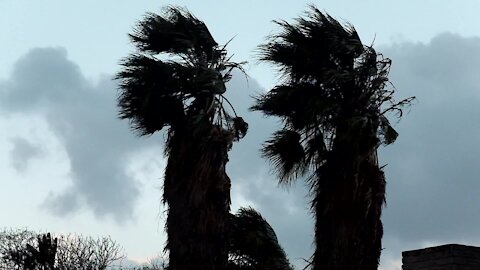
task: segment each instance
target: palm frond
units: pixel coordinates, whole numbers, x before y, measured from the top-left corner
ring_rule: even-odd
[[[294,178],[302,175],[306,172],[307,166],[305,159],[305,151],[301,143],[301,136],[297,132],[290,130],[280,130],[275,133],[271,139],[267,141],[262,150],[263,156],[269,159],[278,172],[280,182],[287,183]]]
[[[122,63],[125,69],[118,73],[116,78],[120,81],[120,88],[123,90],[118,97],[118,105],[120,109],[119,117],[123,119],[130,119],[134,129],[138,131],[139,135],[148,135],[160,130],[166,125],[174,125],[180,123],[184,117],[184,107],[183,102],[186,98],[186,91],[180,91],[189,87],[188,83],[182,83],[181,79],[188,79],[188,74],[192,74],[189,68],[174,62],[164,62],[145,55],[135,54],[123,60]]]
[[[138,23],[133,34],[130,34],[130,38],[139,50],[147,52],[151,54],[168,53],[190,55],[193,53],[197,58],[205,57],[207,61],[211,61],[214,57],[216,51],[215,48],[218,45],[212,36],[205,24],[186,10],[176,7],[169,7],[163,15],[158,15],[154,13],[148,13],[142,21]]]
[[[276,116],[281,117],[288,126],[292,126],[296,130],[307,129],[309,124],[315,123],[318,125],[329,126],[336,121],[335,115],[337,115],[338,107],[338,102],[339,96],[329,88],[325,88],[321,85],[317,85],[306,82],[288,83],[276,86],[271,90],[265,94],[260,95],[256,97],[255,104],[249,109],[262,111],[266,116]]]
[[[309,18],[298,18],[295,25],[284,21],[276,21],[277,24],[282,27],[283,31],[276,35],[271,36],[267,44],[260,46],[261,51],[260,60],[266,61],[278,66],[282,74],[288,78],[298,80],[309,80],[318,76],[328,70],[332,70],[351,69],[353,66],[352,59],[358,57],[363,51],[363,46],[357,33],[354,28],[348,25],[344,26],[327,14],[324,14],[316,8],[312,6],[311,11],[307,14]]]
[[[293,24],[283,21],[276,21],[283,28],[279,34],[271,36],[268,42],[260,47],[261,51],[260,60],[272,63],[278,67],[285,80],[265,94],[258,96],[252,110],[262,111],[265,115],[280,117],[284,124],[283,130],[274,134],[274,139],[269,140],[264,148],[264,155],[271,159],[273,164],[279,171],[280,180],[302,174],[308,165],[296,166],[302,164],[320,164],[325,161],[325,151],[330,151],[334,139],[337,135],[337,128],[340,123],[352,123],[351,127],[342,130],[341,135],[353,139],[363,137],[365,143],[358,149],[368,147],[372,149],[361,151],[367,153],[379,147],[377,136],[385,137],[384,143],[391,143],[396,135],[394,130],[384,120],[380,121],[379,117],[390,111],[396,111],[401,115],[402,107],[412,101],[408,98],[397,103],[393,97],[394,90],[388,88],[388,77],[391,61],[378,54],[373,48],[363,45],[354,27],[348,24],[343,25],[329,15],[312,6],[306,18],[298,18]],[[302,159],[295,155],[302,152],[297,149],[294,155],[280,154],[282,133],[291,131],[298,133],[304,148],[306,157]],[[314,151],[306,142],[315,143],[319,148]],[[359,118],[370,124],[357,126]],[[306,162],[296,163],[301,160]]]
[[[328,148],[325,141],[325,135],[318,129],[317,132],[311,136],[309,136],[305,144],[306,163],[311,163],[316,164],[317,167],[322,165],[323,161],[326,161],[326,156],[328,152]]]
[[[283,249],[278,242],[277,237],[273,229],[267,221],[258,212],[251,208],[241,208],[236,215],[231,215],[229,224],[230,232],[229,237],[230,243],[229,247],[230,257],[230,269],[272,270],[292,270],[293,268],[289,262]]]
[[[246,125],[239,126],[239,118],[235,121],[223,107],[222,101],[226,99],[222,96],[226,91],[226,84],[231,78],[230,72],[236,68],[242,70],[241,63],[230,62],[224,46],[219,46],[213,38],[205,24],[186,10],[175,7],[170,7],[161,15],[150,13],[139,23],[130,37],[137,48],[137,52],[122,60],[121,64],[123,68],[116,77],[119,82],[120,94],[118,98],[118,104],[120,108],[120,118],[129,119],[134,129],[141,135],[149,135],[166,127],[172,132],[179,125],[189,121],[190,124],[203,123],[202,119],[207,119],[209,123],[228,128],[230,132],[235,133],[237,139],[244,136],[246,131]]]

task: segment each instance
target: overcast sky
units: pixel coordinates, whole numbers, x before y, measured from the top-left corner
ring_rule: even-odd
[[[184,6],[205,22],[218,42],[223,43],[234,37],[228,48],[236,61],[250,61],[245,67],[250,77],[248,83],[243,76],[235,76],[229,85],[229,96],[237,110],[251,124],[248,135],[233,147],[228,168],[232,183],[233,209],[250,205],[261,211],[275,229],[292,262],[300,266],[312,253],[313,220],[308,210],[309,197],[301,181],[290,187],[279,187],[266,162],[259,157],[258,148],[276,127],[277,121],[246,111],[252,102],[250,96],[273,87],[276,81],[275,71],[269,66],[258,64],[255,59],[255,48],[278,29],[271,21],[275,19],[290,20],[304,13],[309,2],[299,1],[145,1],[34,1],[0,0],[0,223],[0,227],[27,227],[34,230],[81,233],[95,236],[110,235],[124,247],[130,259],[142,262],[161,253],[165,239],[163,226],[165,214],[160,202],[163,170],[162,134],[146,138],[135,137],[127,123],[116,118],[116,84],[111,78],[119,69],[119,60],[133,50],[126,35],[145,12],[157,12],[167,4]],[[377,50],[393,60],[391,75],[399,99],[415,95],[417,99],[413,107],[396,126],[400,136],[395,145],[380,149],[380,163],[385,166],[387,178],[387,204],[383,217],[385,228],[382,270],[400,270],[401,251],[446,243],[480,244],[480,180],[479,154],[480,146],[480,53],[479,2],[466,0],[461,3],[437,0],[411,1],[352,1],[319,1],[316,5],[341,21],[353,24],[366,44],[373,44]]]

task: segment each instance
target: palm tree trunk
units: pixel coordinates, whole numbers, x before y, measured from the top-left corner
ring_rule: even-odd
[[[332,152],[325,165],[321,167],[317,173],[318,185],[313,203],[316,216],[315,234],[316,250],[313,257],[313,270],[376,270],[378,267],[381,249],[381,239],[383,235],[383,228],[380,217],[385,198],[385,178],[377,162],[376,150],[361,158],[358,148],[362,140],[353,139],[353,141],[347,142],[340,139],[335,142]]]
[[[165,176],[163,201],[168,204],[167,231],[168,241],[166,248],[169,252],[169,269],[174,270],[222,270],[226,268],[228,258],[225,228],[230,208],[230,181],[224,169],[228,160],[227,153],[231,146],[232,136],[221,128],[211,125],[203,132],[191,128],[180,128],[175,130],[168,143],[169,156]]]

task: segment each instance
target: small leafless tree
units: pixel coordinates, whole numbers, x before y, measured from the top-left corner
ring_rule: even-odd
[[[95,238],[72,234],[64,235],[50,236],[50,234],[41,235],[31,231],[24,229],[22,230],[6,230],[0,231],[0,270],[27,269],[70,270],[105,270],[116,261],[125,257],[121,248],[118,244],[109,237]]]
[[[121,247],[109,237],[104,237],[96,239],[91,237],[85,237],[74,235],[59,236],[57,256],[57,268],[60,270],[66,269],[93,270],[104,270],[114,262],[123,258],[124,256]]]

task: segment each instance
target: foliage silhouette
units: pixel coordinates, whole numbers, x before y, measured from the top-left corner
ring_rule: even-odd
[[[278,67],[283,80],[267,93],[257,97],[253,110],[262,111],[265,115],[280,117],[284,125],[263,146],[263,155],[268,158],[276,169],[281,183],[287,184],[300,177],[305,177],[313,195],[312,208],[315,215],[315,241],[316,247],[311,263],[312,269],[333,270],[368,270],[377,269],[380,257],[383,229],[380,217],[385,198],[385,176],[377,161],[377,149],[380,144],[392,144],[398,135],[387,119],[387,113],[397,113],[398,118],[402,116],[402,107],[409,104],[413,97],[396,102],[393,97],[394,88],[387,82],[391,61],[375,51],[372,47],[363,45],[355,29],[350,25],[343,25],[330,16],[312,6],[306,17],[299,17],[293,24],[283,21],[276,22],[282,29],[281,33],[271,36],[267,43],[261,46],[260,60],[273,64]]]
[[[103,270],[113,265],[113,263],[123,258],[119,245],[110,238],[106,237],[95,239],[88,237],[69,235],[61,235],[54,238],[50,233],[40,235],[27,230],[23,230],[11,231],[5,230],[0,233],[0,269],[52,270]]]
[[[276,270],[292,270],[293,268],[289,262],[283,249],[280,245],[273,229],[270,225],[258,212],[251,208],[241,208],[236,215],[231,215],[229,226],[229,246],[230,262],[229,269],[238,269],[265,270],[269,269]]]
[[[5,260],[6,259],[10,261],[21,269],[30,270],[53,270],[55,262],[55,257],[57,250],[57,238],[52,240],[50,233],[45,234],[47,235],[38,236],[38,241],[37,248],[29,244],[26,245],[25,249],[19,250],[14,250],[6,254]]]

